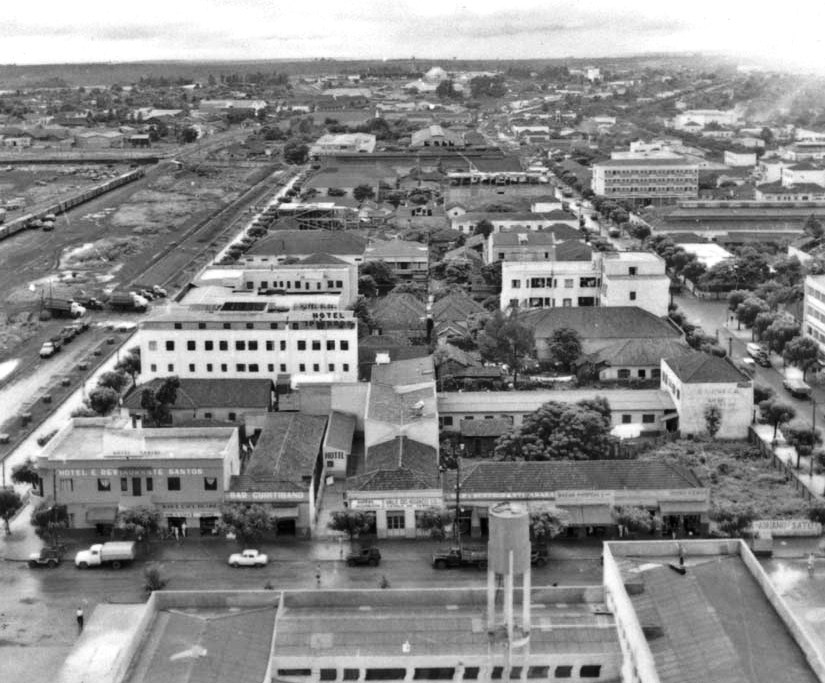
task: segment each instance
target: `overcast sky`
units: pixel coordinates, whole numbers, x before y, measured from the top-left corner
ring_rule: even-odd
[[[5,0],[0,25],[0,63],[36,63],[172,59],[351,58],[520,58],[612,56],[657,51],[708,51],[739,55],[746,61],[759,58],[818,70],[825,61],[822,35],[825,31],[825,0],[686,0],[469,0],[149,0],[122,3],[116,0]]]

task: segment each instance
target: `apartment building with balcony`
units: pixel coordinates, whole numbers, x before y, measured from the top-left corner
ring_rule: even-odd
[[[671,158],[664,157],[611,159],[593,164],[592,190],[598,195],[613,199],[627,199],[659,203],[670,202],[680,199],[689,199],[698,197],[698,187],[699,165],[675,155]]]

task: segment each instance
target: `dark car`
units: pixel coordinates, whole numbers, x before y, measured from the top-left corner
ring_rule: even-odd
[[[548,550],[546,546],[532,546],[531,551],[531,565],[539,567],[542,567],[546,565],[548,561]]]
[[[381,558],[380,551],[375,547],[366,547],[348,554],[346,560],[348,566],[365,565],[375,567],[379,565]]]

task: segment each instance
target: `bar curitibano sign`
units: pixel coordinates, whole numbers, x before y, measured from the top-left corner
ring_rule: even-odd
[[[777,519],[775,520],[756,520],[751,523],[750,530],[752,533],[769,531],[773,536],[818,536],[822,534],[822,524],[805,519]]]

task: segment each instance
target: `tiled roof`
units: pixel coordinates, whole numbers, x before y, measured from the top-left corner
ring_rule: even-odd
[[[430,489],[438,487],[429,478],[425,478],[405,467],[392,470],[378,470],[349,479],[347,485],[349,490],[370,491],[397,491]]]
[[[534,245],[546,245],[555,244],[571,240],[575,241],[582,240],[583,236],[581,232],[563,223],[555,223],[536,231],[525,228],[518,228],[506,229],[492,235],[492,244],[493,248],[505,246]]]
[[[260,409],[265,410],[269,408],[273,389],[272,381],[268,379],[180,379],[180,384],[173,409],[218,408]],[[163,383],[165,379],[159,378],[135,388],[124,401],[124,407],[135,410],[140,410],[143,390],[148,388],[155,392]]]
[[[677,339],[682,335],[665,320],[641,308],[633,306],[617,306],[615,307],[582,307],[556,308],[533,311],[522,314],[520,318],[523,323],[532,327],[537,338],[550,338],[555,330],[566,328],[575,329],[583,339],[639,339],[660,338]]]
[[[439,412],[449,414],[472,414],[480,412],[515,413],[523,414],[537,410],[540,406],[549,401],[555,401],[569,404],[600,396],[606,398],[613,412],[646,410],[657,411],[676,410],[671,396],[665,391],[660,389],[561,389],[563,390],[513,391],[477,391],[445,392],[437,395]]]
[[[426,329],[426,304],[411,293],[391,293],[384,297],[380,298],[373,307],[371,313],[377,327],[384,329]]]
[[[592,261],[592,250],[590,246],[581,242],[571,240],[557,244],[555,252],[555,261]]]
[[[300,261],[300,265],[347,265],[349,264],[345,261],[327,253],[322,253],[318,252],[310,255]]]
[[[246,474],[256,479],[260,477],[274,477],[278,479],[300,483],[307,481],[312,476],[325,431],[327,418],[323,416],[315,416],[296,413],[274,413],[267,415],[263,429],[246,469]]]
[[[463,291],[453,292],[442,298],[434,302],[431,309],[432,316],[435,321],[450,320],[460,320],[465,321],[472,316],[477,315],[488,315],[488,311]]]
[[[578,461],[536,461],[524,462],[472,461],[462,460],[461,475],[461,490],[468,493],[547,492],[582,489],[605,490],[651,490],[701,488],[701,484],[692,472],[663,462],[622,460]],[[445,490],[453,490],[455,483],[455,473],[444,484]]]
[[[323,253],[333,255],[363,255],[367,244],[367,240],[351,232],[319,230],[279,230],[253,244],[245,254],[250,255],[273,255],[296,256]]]
[[[408,470],[432,487],[437,485],[438,471],[438,453],[436,448],[405,436],[398,436],[391,440],[372,446],[367,449],[364,469],[366,473],[377,471]]]
[[[462,436],[469,437],[497,437],[508,432],[512,429],[512,424],[509,420],[502,418],[495,418],[493,419],[467,420],[461,420],[460,425],[460,432]]]
[[[428,259],[428,250],[427,246],[421,243],[398,239],[388,241],[374,242],[367,247],[365,254],[365,258],[371,260],[379,260],[385,258],[400,258],[407,257]]]
[[[684,342],[679,339],[671,338],[643,338],[618,340],[588,351],[587,344],[583,344],[585,354],[595,363],[606,363],[612,366],[647,366],[654,365],[658,366],[661,359],[675,357],[692,353],[691,348]]]
[[[294,481],[284,480],[274,476],[254,476],[246,474],[242,475],[233,475],[230,479],[230,483],[229,490],[235,492],[239,491],[260,492],[276,491],[287,492],[305,492],[307,487]]]
[[[391,363],[373,366],[371,382],[391,386],[412,385],[434,380],[434,369],[432,356],[392,362]]]
[[[356,416],[343,413],[337,411],[333,411],[330,416],[325,445],[328,448],[349,453],[351,451],[356,424]]]
[[[560,209],[555,209],[550,211],[536,213],[532,212],[489,212],[479,211],[469,212],[452,219],[455,222],[465,223],[466,222],[478,222],[486,219],[493,223],[502,221],[511,222],[521,221],[524,222],[538,222],[567,221],[574,220],[577,218],[572,214]]]
[[[698,384],[703,383],[734,383],[749,382],[750,378],[741,372],[725,359],[707,353],[695,352],[695,353],[674,358],[667,358],[663,360],[679,379],[684,383]]]
[[[649,166],[664,167],[676,167],[680,168],[693,167],[698,169],[698,165],[690,162],[682,158],[650,158],[638,159],[634,158],[632,159],[611,159],[594,163],[592,167],[613,167],[617,168],[628,167],[645,167]]]

